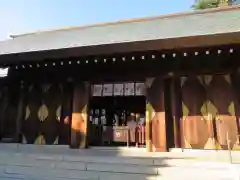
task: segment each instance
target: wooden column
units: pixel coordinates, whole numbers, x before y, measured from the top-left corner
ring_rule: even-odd
[[[22,123],[24,116],[23,118],[24,114],[24,111],[25,95],[23,82],[21,82],[20,87],[20,91],[18,103],[17,113],[16,122],[16,141],[17,143],[21,143],[22,141]]]
[[[3,87],[4,86],[0,85],[0,141],[2,139],[3,129],[3,113],[2,109],[3,105],[3,97],[4,99],[3,92]]]
[[[1,85],[0,88],[1,88],[0,91],[0,139],[1,141],[4,131],[4,123],[5,115],[7,107],[8,101],[7,102],[8,97],[6,91],[6,87],[5,89],[3,85]]]
[[[180,97],[181,93],[180,80],[179,78],[173,77],[171,83],[171,87],[170,92],[171,100],[172,116],[174,132],[174,144],[175,148],[181,148],[181,135],[180,128],[181,110],[181,101]]]
[[[159,78],[149,78],[146,80],[147,90],[147,97],[146,118],[146,142],[147,150],[150,151],[158,152],[162,152],[167,150],[166,143],[166,127],[165,118],[164,97],[164,92],[163,79]]]
[[[63,83],[63,96],[61,116],[60,131],[60,144],[70,144],[71,130],[72,109],[73,95],[73,85],[71,81],[67,81],[69,82]]]
[[[234,91],[234,100],[236,115],[236,122],[238,131],[238,135],[240,135],[240,92],[239,94],[240,90],[240,71],[236,71],[238,72],[234,72],[234,73],[231,78],[232,78],[232,82]],[[240,138],[240,136],[237,137]]]
[[[74,88],[73,99],[73,110],[72,114],[71,131],[71,138],[70,147],[73,148],[86,148],[88,147],[87,138],[87,134],[88,128],[87,124],[88,116],[88,110],[89,94],[90,90],[89,85],[88,83],[76,83]]]

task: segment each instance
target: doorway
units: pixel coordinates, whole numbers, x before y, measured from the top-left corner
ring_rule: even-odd
[[[89,141],[90,146],[118,146],[145,145],[145,121],[146,103],[146,99],[145,95],[141,95],[135,96],[136,95],[128,96],[94,96],[90,99],[89,106],[89,135],[88,133]]]

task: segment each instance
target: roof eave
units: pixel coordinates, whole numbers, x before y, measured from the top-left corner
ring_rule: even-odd
[[[127,53],[145,51],[151,51],[155,50],[159,51],[170,50],[176,50],[192,48],[197,48],[206,47],[227,45],[234,44],[240,44],[240,32],[234,32],[236,33],[216,34],[214,35],[196,36],[180,38],[177,38],[158,40],[135,42],[124,43],[103,45],[83,47],[68,48],[62,49],[51,50],[30,52],[10,54],[0,55],[0,62],[1,64],[5,63],[12,64],[18,63],[24,61],[41,61],[47,59],[60,59],[72,57],[78,57],[96,55],[105,55],[121,53]]]
[[[11,38],[16,38],[25,36],[32,35],[49,32],[56,31],[64,31],[78,29],[82,28],[82,29],[86,28],[103,26],[112,25],[114,25],[126,23],[131,23],[138,22],[149,21],[159,19],[172,18],[177,17],[181,17],[193,15],[210,13],[226,11],[230,11],[238,9],[240,9],[240,4],[238,5],[226,6],[209,9],[199,10],[192,10],[187,12],[170,14],[158,16],[149,17],[137,18],[132,19],[122,20],[111,22],[100,23],[96,24],[92,24],[84,26],[76,26],[63,28],[55,29],[43,30],[32,32],[22,34],[10,35]]]

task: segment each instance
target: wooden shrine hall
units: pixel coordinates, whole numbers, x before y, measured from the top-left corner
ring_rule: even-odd
[[[0,141],[11,143],[44,144],[66,144],[73,148],[86,148],[93,146],[125,145],[126,140],[132,145],[139,144],[153,152],[167,151],[171,148],[196,149],[227,149],[227,140],[230,139],[230,149],[239,149],[240,97],[240,5],[230,7],[225,7],[209,10],[193,11],[185,13],[123,21],[79,27],[45,31],[11,36],[11,39],[0,42],[0,65],[5,74],[0,80]]]

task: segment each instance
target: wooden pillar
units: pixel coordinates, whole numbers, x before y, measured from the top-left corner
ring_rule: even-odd
[[[151,122],[152,110],[151,112],[152,107],[151,109],[151,105],[147,100],[146,104],[147,102],[146,107],[146,147],[148,152],[152,152],[152,135],[151,130],[152,132]]]
[[[0,136],[1,136],[0,139],[2,139],[4,135],[5,121],[5,120],[7,116],[7,109],[9,105],[9,88],[6,86],[1,86],[1,97],[0,101],[1,99],[0,110],[0,125],[1,123],[0,128],[1,128],[0,133],[1,133]]]
[[[146,142],[147,150],[150,151],[158,152],[162,152],[167,150],[166,143],[166,127],[165,118],[164,97],[164,92],[163,79],[159,78],[149,78],[146,80],[147,92],[147,97],[146,118]]]
[[[4,90],[4,86],[2,84],[0,87],[1,88],[0,91],[0,140],[2,139],[4,127],[4,117],[6,109],[6,103],[7,103],[5,99],[7,98]]]
[[[21,143],[22,141],[22,123],[24,116],[23,118],[24,114],[24,106],[25,98],[24,87],[23,82],[21,82],[20,89],[20,91],[18,103],[17,113],[16,122],[16,141],[17,143]]]
[[[173,77],[171,83],[170,94],[171,92],[171,100],[172,116],[174,132],[174,144],[175,148],[181,148],[181,135],[180,128],[181,110],[181,101],[180,96],[181,92],[180,85],[180,79],[176,77]]]
[[[3,87],[4,86],[0,85],[0,141],[2,139],[3,127],[3,113],[2,109],[3,105],[3,97],[4,99],[3,92]]]
[[[238,72],[234,72],[231,77],[234,91],[234,102],[236,114],[236,122],[238,131],[238,135],[240,135],[240,94],[239,96],[240,88],[240,71],[236,71]],[[240,139],[240,136],[239,137]]]
[[[63,84],[63,95],[61,116],[60,131],[60,144],[70,144],[71,130],[72,109],[73,95],[73,84],[71,80]]]
[[[89,94],[90,90],[89,87],[89,83],[81,82],[83,83],[76,83],[74,88],[73,99],[73,110],[72,114],[71,131],[71,138],[70,147],[73,148],[86,148],[88,147],[87,138],[87,132],[88,128],[87,124],[88,116],[88,110]]]

